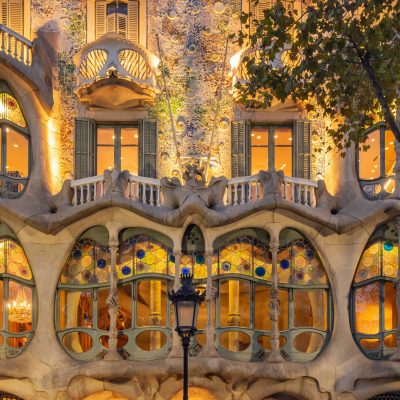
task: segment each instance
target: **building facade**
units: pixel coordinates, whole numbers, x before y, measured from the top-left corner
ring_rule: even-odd
[[[248,80],[243,58],[258,56],[253,49],[240,48],[229,36],[241,29],[240,14],[246,10],[259,17],[271,1],[252,3],[215,0],[56,0],[2,0],[0,32],[0,304],[0,399],[63,400],[113,399],[174,400],[182,398],[182,348],[174,327],[174,314],[166,293],[179,287],[180,272],[192,273],[195,286],[207,296],[200,309],[197,334],[190,345],[190,399],[195,400],[400,400],[399,331],[400,313],[399,268],[400,152],[391,132],[380,122],[368,132],[369,151],[361,152],[356,144],[342,157],[331,146],[324,127],[329,123],[317,114],[307,114],[302,104],[277,103],[264,110],[246,110],[235,92],[235,83]],[[301,3],[287,2],[288,7],[301,7]]]

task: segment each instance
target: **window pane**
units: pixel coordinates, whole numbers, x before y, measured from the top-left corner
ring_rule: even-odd
[[[130,127],[132,128],[121,128],[121,144],[124,145],[133,145],[137,146],[138,144],[138,128],[134,127]]]
[[[32,330],[32,288],[18,283],[13,281],[9,281],[9,288],[8,311],[8,332],[23,332]],[[27,311],[23,313],[17,309],[22,307]]]
[[[97,317],[98,329],[106,331],[108,331],[110,327],[110,319],[108,311],[108,306],[106,302],[107,299],[109,295],[109,288],[100,288],[102,289],[98,289],[97,295],[98,299],[97,310]]]
[[[29,150],[29,144],[28,140],[25,136],[10,128],[6,128],[7,130],[7,150],[6,167],[8,176],[17,177],[27,177],[29,173],[28,167],[29,157],[28,148]]]
[[[84,327],[91,328],[93,325],[93,306],[92,293],[89,291],[84,292],[78,291],[60,290],[59,295],[59,330],[80,327]]]
[[[362,151],[363,144],[360,144],[359,159],[359,178],[362,179],[370,180],[379,178],[381,176],[380,165],[380,131],[378,130],[369,134],[365,144],[371,147],[366,151]]]
[[[114,162],[114,147],[98,146],[97,149],[97,174],[102,174],[104,170],[113,168],[115,163]]]
[[[123,146],[121,149],[121,171],[126,170],[135,175],[138,175],[138,147],[136,146]]]
[[[275,150],[275,168],[278,172],[278,170],[283,170],[286,177],[287,176],[292,176],[292,148],[290,147],[276,147]]]
[[[268,127],[263,128],[253,128],[251,132],[251,173],[252,175],[257,173],[261,170],[268,170]]]
[[[255,285],[255,302],[254,311],[255,315],[254,318],[255,329],[259,330],[270,331],[272,330],[271,321],[269,315],[270,290],[271,288],[261,285]]]
[[[153,279],[151,280],[146,280],[138,282],[137,291],[137,314],[136,318],[138,326],[166,326],[166,301],[167,297],[166,288],[166,280],[157,280]]]
[[[387,282],[386,281],[384,290],[385,290],[384,316],[385,322],[385,330],[397,329],[397,319],[396,296],[396,291],[394,287],[394,282]]]
[[[392,131],[385,131],[385,172],[386,176],[394,175],[393,174],[393,169],[396,159],[394,144],[395,139],[393,134]]]
[[[108,128],[98,128],[97,131],[97,144],[102,145],[100,144],[114,145],[115,134],[113,126]]]
[[[119,304],[120,306],[118,311],[117,324],[117,329],[119,330],[130,329],[132,326],[132,308],[133,300],[132,293],[133,295],[132,289],[132,285],[133,284],[129,283],[119,287],[118,288]]]
[[[358,333],[375,334],[379,332],[379,282],[375,282],[366,286],[355,289],[355,328]]]
[[[279,319],[279,330],[281,331],[288,330],[289,322],[289,294],[288,290],[281,289],[280,291],[279,289],[280,312]]]
[[[232,280],[227,281],[221,281],[220,286],[220,326],[237,326],[248,327],[250,322],[250,283],[246,281]]]
[[[294,327],[312,327],[317,329],[326,330],[327,328],[327,299],[326,292],[323,290],[306,291],[294,290]]]
[[[288,146],[292,146],[292,128],[286,127],[276,127],[274,131],[275,146],[283,146],[281,145]]]

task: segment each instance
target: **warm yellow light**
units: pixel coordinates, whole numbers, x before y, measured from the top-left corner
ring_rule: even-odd
[[[374,142],[375,140],[375,138],[372,138],[371,141]]]
[[[292,138],[289,138],[289,141],[292,141]]]
[[[241,62],[242,55],[244,51],[244,49],[241,49],[241,50],[233,55],[230,59],[230,63],[231,69],[235,71],[236,70],[238,69]]]
[[[256,135],[253,133],[250,135],[253,137]]]
[[[12,145],[16,148],[18,148],[18,144],[16,144]]]
[[[274,138],[277,139],[278,137],[278,135],[275,135]]]
[[[392,142],[394,141],[390,142],[390,145],[393,145],[394,142]]]
[[[138,135],[136,134],[133,136],[136,138],[138,138]]]
[[[257,139],[261,139],[261,136],[257,136]]]
[[[53,117],[48,120],[47,125],[47,143],[48,147],[47,158],[47,162],[49,166],[49,179],[53,194],[59,191],[61,184],[61,170],[60,165],[61,153],[60,134],[59,123],[57,119]]]

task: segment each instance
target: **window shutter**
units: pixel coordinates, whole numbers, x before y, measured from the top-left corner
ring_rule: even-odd
[[[310,151],[311,129],[311,123],[308,121],[295,121],[294,127],[295,135],[295,147],[294,151],[295,157],[295,176],[301,178],[310,179],[311,161]]]
[[[9,0],[8,8],[9,18],[9,28],[11,29],[19,34],[23,35],[23,0]]]
[[[95,4],[96,10],[95,8],[95,13],[96,35],[96,39],[100,38],[102,36],[106,33],[106,1],[102,0],[98,0]]]
[[[75,118],[75,170],[74,179],[79,179],[96,175],[95,174],[95,152],[96,148],[95,133],[95,124],[93,120],[82,118]]]
[[[231,162],[232,166],[232,177],[246,176],[249,175],[250,163],[249,139],[250,129],[250,125],[248,121],[233,121],[231,127],[231,152],[232,158]]]
[[[128,3],[128,39],[129,39],[136,43],[139,43],[139,1],[135,0],[129,0]]]
[[[140,175],[151,178],[157,178],[157,124],[155,120],[142,120],[140,126],[140,145],[139,147],[141,151],[139,155],[140,159]]]
[[[112,14],[106,16],[106,20],[107,24],[106,31],[109,32],[116,32],[116,20],[117,16],[116,13],[112,13]]]
[[[260,0],[256,6],[255,7],[255,18],[259,20],[262,20],[264,17],[264,10],[265,10],[272,7],[274,2],[272,1],[274,0]]]
[[[1,0],[1,24],[8,26],[8,0]]]
[[[125,15],[118,14],[117,16],[118,28],[118,32],[121,36],[126,37],[127,37],[127,16]]]

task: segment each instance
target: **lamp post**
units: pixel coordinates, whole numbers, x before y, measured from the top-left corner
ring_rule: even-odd
[[[183,393],[183,400],[188,400],[188,351],[191,337],[195,335],[197,330],[196,327],[199,307],[205,296],[205,292],[201,294],[196,290],[192,284],[193,275],[189,273],[183,272],[181,275],[181,287],[176,292],[173,290],[167,295],[174,306],[176,322],[176,331],[181,338],[184,355]]]

